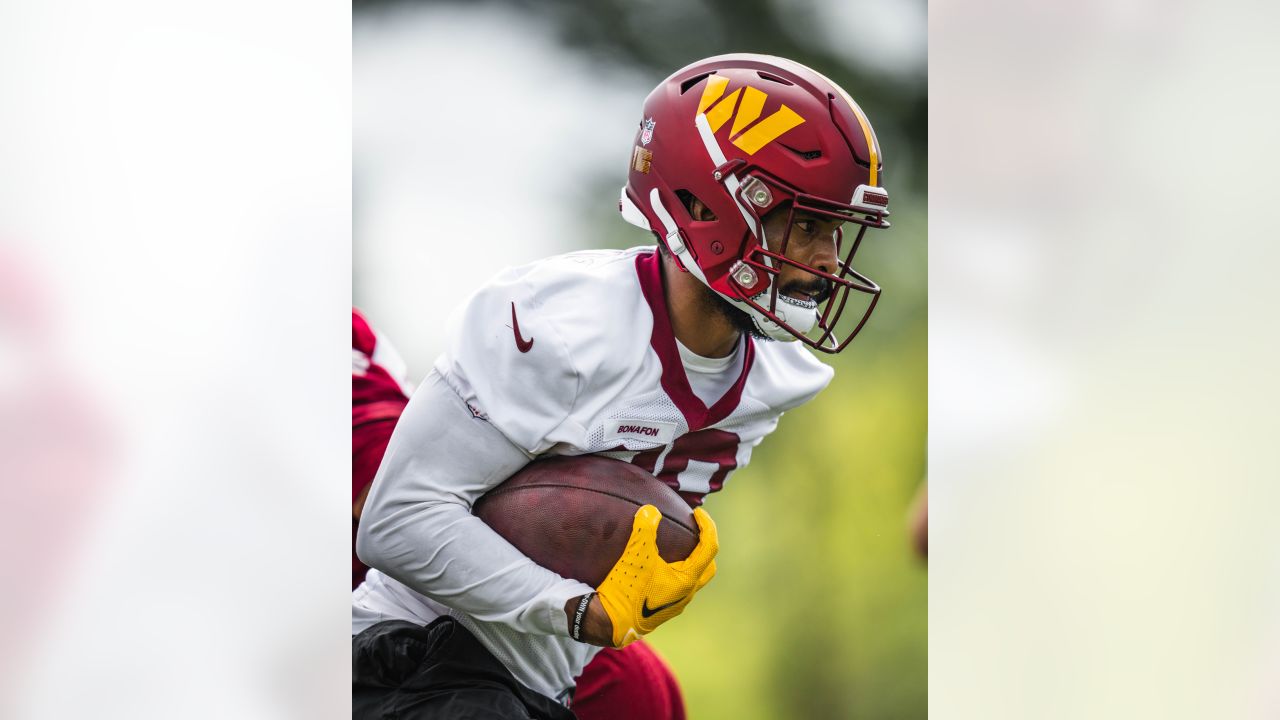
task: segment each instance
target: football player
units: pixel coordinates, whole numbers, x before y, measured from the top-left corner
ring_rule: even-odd
[[[353,710],[355,717],[570,718],[575,679],[602,647],[625,647],[679,614],[715,574],[716,527],[701,505],[708,494],[720,491],[786,411],[807,402],[829,383],[833,372],[803,346],[829,353],[842,351],[867,321],[881,290],[853,268],[852,259],[867,229],[888,227],[878,142],[865,114],[845,91],[813,69],[782,58],[738,53],[695,62],[665,79],[645,100],[618,209],[626,220],[654,234],[659,244],[622,251],[580,251],[503,271],[474,294],[451,322],[449,345],[404,410],[364,506],[356,548],[373,569],[353,595]],[[628,549],[598,588],[565,578],[533,563],[469,512],[473,502],[539,456],[595,453],[637,464],[674,488],[695,510],[701,539],[687,560],[668,564],[656,556],[655,537],[660,517],[650,505],[637,511]]]

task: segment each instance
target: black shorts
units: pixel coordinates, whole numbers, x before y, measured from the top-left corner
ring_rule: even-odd
[[[519,683],[502,664],[487,651],[475,637],[454,619],[442,616],[426,627],[403,621],[389,621],[376,624],[352,638],[353,663],[352,710],[355,719],[378,718],[456,720],[494,720],[512,718],[519,720],[574,720],[575,716],[569,709]]]

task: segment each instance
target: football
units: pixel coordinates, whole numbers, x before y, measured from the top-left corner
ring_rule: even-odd
[[[670,487],[636,465],[595,455],[554,457],[533,462],[481,498],[472,512],[532,560],[564,577],[576,579],[597,588],[626,548],[636,511],[644,504],[652,504],[664,515],[656,537],[660,556],[669,563],[687,558],[698,543],[698,531],[691,507]]]

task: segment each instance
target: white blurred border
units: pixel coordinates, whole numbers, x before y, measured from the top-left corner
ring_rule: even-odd
[[[348,650],[346,573],[330,560],[348,553],[348,389],[344,348],[350,289],[350,7],[345,4],[278,1],[183,4],[128,0],[122,3],[6,3],[0,17],[0,262],[7,273],[0,308],[0,346],[5,349],[0,413],[6,458],[19,457],[2,477],[10,520],[4,533],[0,716],[162,718],[345,717],[349,708]]]
[[[1271,516],[1280,499],[1274,456],[1277,342],[1272,313],[1279,299],[1271,271],[1280,258],[1270,165],[1280,143],[1270,126],[1280,107],[1275,85],[1277,12],[1273,6],[1176,2],[1054,4],[943,0],[930,7],[930,335],[931,457],[930,709],[937,718],[1272,718],[1280,715],[1279,536]]]
[[[347,586],[329,559],[346,555],[348,391],[343,347],[350,286],[350,6],[294,2],[183,5],[135,0],[123,3],[9,3],[0,8],[0,259],[7,274],[0,286],[0,382],[8,507],[0,715],[19,717],[341,717],[348,709],[347,620]],[[931,710],[940,718],[1273,717],[1280,713],[1277,533],[1271,518],[1280,496],[1272,457],[1277,357],[1272,269],[1278,259],[1269,158],[1276,157],[1275,9],[1187,3],[1065,4],[942,1],[931,5]]]

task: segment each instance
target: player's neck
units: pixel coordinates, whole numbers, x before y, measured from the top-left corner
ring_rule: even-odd
[[[700,356],[711,358],[725,357],[733,353],[739,342],[741,333],[728,318],[713,305],[714,301],[699,280],[689,273],[680,271],[673,260],[664,256],[662,266],[664,292],[669,316],[675,338],[691,351]]]

